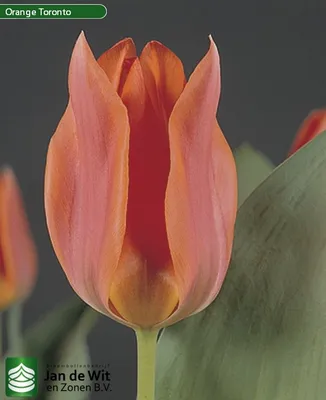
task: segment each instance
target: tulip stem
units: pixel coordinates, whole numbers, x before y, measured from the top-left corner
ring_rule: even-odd
[[[4,350],[3,337],[3,314],[0,310],[0,362],[1,364],[1,359],[2,359],[4,355],[2,354]]]
[[[7,329],[8,347],[11,356],[15,356],[17,357],[22,356],[22,335],[21,331],[22,309],[22,303],[17,303],[12,305],[9,309],[7,313]]]
[[[155,396],[155,374],[156,354],[156,350],[158,331],[148,330],[136,330],[137,345],[138,351],[138,375],[137,396],[137,400],[154,400]]]
[[[3,312],[0,311],[0,371],[1,377],[0,379],[1,383],[4,383],[4,376],[5,378],[4,367],[5,358],[4,356],[4,352],[3,333],[3,324],[2,326],[3,320]],[[2,385],[4,388],[4,384]]]

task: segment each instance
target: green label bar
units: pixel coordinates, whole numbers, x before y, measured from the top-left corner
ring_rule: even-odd
[[[43,4],[45,5],[37,4],[0,4],[0,19],[103,19],[107,14],[107,8],[102,4]]]

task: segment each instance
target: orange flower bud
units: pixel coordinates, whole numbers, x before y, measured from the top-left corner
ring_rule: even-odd
[[[11,303],[26,298],[32,290],[36,276],[36,271],[37,259],[35,247],[30,232],[21,197],[20,191],[13,172],[10,168],[5,168],[0,173],[0,310],[7,308]]]
[[[319,109],[321,110],[316,110],[310,113],[304,121],[300,127],[298,132],[291,146],[288,156],[290,156],[315,137],[319,134],[326,130],[326,110]]]
[[[237,205],[237,184],[235,162],[231,151],[216,120],[216,114],[220,92],[220,69],[218,51],[212,39],[209,50],[186,83],[182,63],[175,54],[158,42],[149,42],[138,58],[132,39],[125,39],[106,52],[96,61],[82,33],[74,47],[69,70],[69,103],[49,146],[45,182],[45,202],[48,227],[55,251],[71,285],[80,297],[95,309],[130,327],[155,328],[166,326],[204,309],[215,299],[225,278],[230,258]]]

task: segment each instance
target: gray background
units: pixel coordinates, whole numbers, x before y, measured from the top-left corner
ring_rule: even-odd
[[[247,0],[163,1],[122,0],[107,2],[108,14],[104,20],[92,21],[0,21],[0,162],[12,164],[20,182],[32,228],[39,251],[40,265],[38,284],[26,307],[24,325],[31,323],[61,300],[69,297],[72,292],[52,250],[45,224],[43,206],[43,178],[47,145],[64,110],[67,100],[67,68],[73,45],[82,28],[96,56],[125,36],[133,37],[139,50],[149,40],[156,39],[169,46],[183,61],[188,75],[208,49],[208,34],[212,34],[220,50],[222,69],[222,95],[219,110],[219,119],[224,132],[233,148],[245,140],[264,152],[276,163],[281,162],[300,123],[311,109],[326,106],[326,6],[321,6],[322,1],[306,0]],[[136,352],[133,332],[102,316],[89,339],[93,361],[111,363],[113,386],[112,399],[123,400],[135,399],[136,383]],[[98,395],[94,399],[108,399],[107,395]]]

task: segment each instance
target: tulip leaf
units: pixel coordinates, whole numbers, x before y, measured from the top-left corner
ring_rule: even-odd
[[[275,167],[272,163],[264,154],[257,150],[247,143],[245,143],[235,149],[234,154],[236,164],[238,179],[238,206],[240,207],[246,198],[251,194],[254,189],[268,177]]]
[[[158,344],[156,400],[324,400],[326,395],[326,194],[326,132],[324,132],[274,170],[271,174],[249,197],[241,207],[238,213],[232,262],[222,289],[215,301],[204,311],[164,330]]]
[[[20,357],[22,350],[23,339],[21,329],[22,316],[23,308],[23,303],[17,302],[12,305],[7,311],[6,326],[7,337],[9,350],[11,357]]]
[[[37,398],[40,400],[42,399],[51,400],[85,400],[90,398],[91,393],[85,389],[87,384],[93,386],[89,380],[87,372],[90,368],[86,366],[91,364],[91,361],[86,340],[86,332],[77,328],[71,335],[70,333],[70,339],[63,344],[61,350],[61,355],[56,363],[63,366],[60,368],[52,368],[51,371],[57,373],[65,373],[65,382],[51,382],[52,387],[56,385],[59,387],[59,391],[53,391],[43,390],[42,397]],[[74,376],[70,375],[76,370],[77,374],[82,373],[84,374],[83,381],[76,381]],[[65,390],[70,386],[74,386],[77,385],[78,389],[73,391]],[[80,391],[80,388],[82,388],[86,391]],[[68,365],[77,367],[66,367]]]
[[[62,387],[60,382],[55,381],[45,382],[47,371],[56,373],[63,372],[66,374],[65,382],[72,383],[69,378],[70,373],[73,372],[74,368],[67,368],[66,365],[84,365],[90,362],[88,349],[86,340],[87,336],[94,324],[98,314],[75,296],[72,300],[59,306],[52,311],[30,328],[24,334],[22,346],[23,351],[21,356],[37,358],[38,362],[39,378],[39,386],[37,400],[82,400],[90,398],[90,393],[77,391],[65,392],[60,391]],[[53,385],[58,385],[59,391],[49,391],[47,387],[48,382],[53,388]],[[82,384],[86,385],[86,382],[74,382],[74,384]],[[80,369],[78,372],[86,372]],[[10,357],[10,349],[8,353]],[[60,365],[65,367],[58,367]]]

